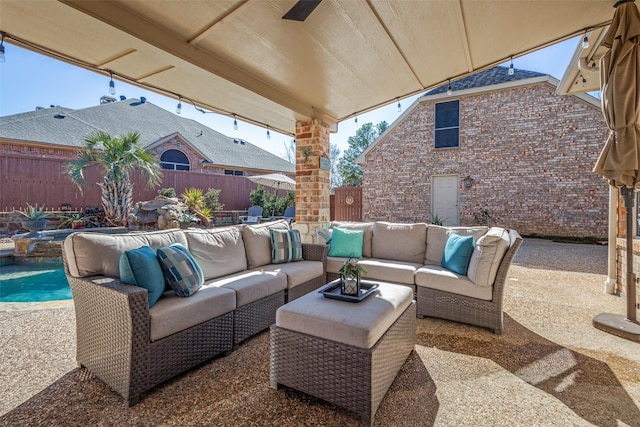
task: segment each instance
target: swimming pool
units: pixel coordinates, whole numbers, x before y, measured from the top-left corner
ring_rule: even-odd
[[[48,264],[22,265],[6,265],[0,267],[0,302],[42,302],[60,300],[68,300],[72,299],[71,291],[63,269],[62,263],[46,263]]]

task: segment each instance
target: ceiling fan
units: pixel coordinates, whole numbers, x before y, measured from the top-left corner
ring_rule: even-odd
[[[293,20],[302,22],[306,20],[307,18],[320,3],[323,0],[298,0],[294,5],[281,19]]]

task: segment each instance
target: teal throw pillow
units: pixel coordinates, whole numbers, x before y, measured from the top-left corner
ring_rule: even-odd
[[[165,279],[160,265],[156,256],[156,252],[150,246],[144,246],[137,249],[125,251],[120,257],[119,266],[119,274],[122,282],[147,289],[148,293],[148,300],[149,308],[153,307],[163,293],[165,288]]]
[[[331,240],[331,246],[328,255],[334,257],[345,257],[362,258],[362,253],[364,237],[364,230],[353,230],[334,227],[333,230]]]
[[[299,230],[288,230],[272,229],[270,232],[272,252],[272,263],[276,264],[289,262],[300,261],[302,260],[302,247],[301,238]]]
[[[466,275],[469,264],[474,248],[474,241],[472,236],[462,236],[453,232],[448,237],[441,263],[443,267],[456,273],[462,275]]]
[[[181,297],[188,297],[196,293],[204,283],[204,276],[200,267],[190,253],[187,248],[180,244],[176,243],[166,247],[162,247],[157,250],[157,257],[164,272],[165,277],[176,294]]]

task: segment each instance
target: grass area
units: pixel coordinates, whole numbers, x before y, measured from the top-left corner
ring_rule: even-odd
[[[599,245],[606,244],[607,238],[598,237],[590,236],[582,237],[560,236],[539,235],[534,233],[534,234],[524,236],[524,237],[535,238],[550,240],[554,242],[563,243],[588,244],[595,244]]]

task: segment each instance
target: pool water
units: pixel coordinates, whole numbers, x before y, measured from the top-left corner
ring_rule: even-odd
[[[54,264],[22,265],[8,265],[0,267],[0,302],[42,302],[60,300],[68,300],[72,299],[72,294],[61,263],[52,263]]]

